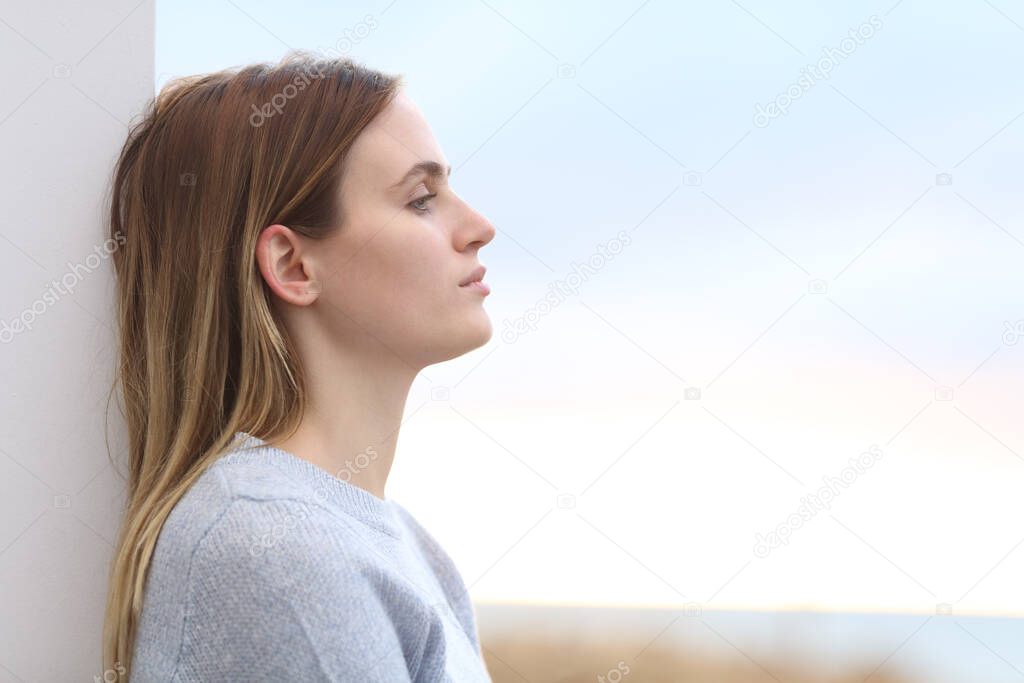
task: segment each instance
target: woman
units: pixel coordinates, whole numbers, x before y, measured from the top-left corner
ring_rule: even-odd
[[[488,681],[467,588],[448,555],[405,509],[384,495],[407,394],[418,370],[481,346],[492,337],[478,250],[493,239],[496,229],[448,186],[449,167],[422,113],[400,88],[401,78],[370,70],[347,59],[325,59],[297,51],[276,65],[257,65],[174,81],[162,90],[128,138],[115,170],[110,230],[122,245],[115,255],[121,348],[119,378],[129,435],[128,505],[112,572],[104,637],[104,669],[125,673],[132,681]]]

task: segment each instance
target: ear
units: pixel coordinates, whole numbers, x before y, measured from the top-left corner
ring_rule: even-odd
[[[298,306],[306,306],[314,302],[320,293],[319,282],[310,276],[312,262],[310,254],[306,252],[307,240],[286,226],[279,224],[273,224],[263,229],[256,246],[256,260],[261,273],[271,290],[283,301]]]

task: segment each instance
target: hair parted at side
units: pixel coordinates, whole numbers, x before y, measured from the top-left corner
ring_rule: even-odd
[[[110,236],[120,245],[113,254],[120,349],[113,391],[119,389],[128,435],[127,503],[111,569],[103,633],[103,668],[131,674],[131,658],[148,568],[160,530],[175,504],[240,430],[267,440],[295,431],[305,406],[304,376],[294,346],[270,302],[270,292],[255,262],[255,248],[261,229],[278,222],[307,237],[322,238],[343,223],[338,191],[346,155],[357,135],[394,99],[403,77],[375,71],[344,57],[331,58],[304,51],[292,51],[277,64],[265,63],[175,79],[162,89],[132,128],[118,158],[112,179],[109,219]]]

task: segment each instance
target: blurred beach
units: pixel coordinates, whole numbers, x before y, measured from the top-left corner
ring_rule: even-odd
[[[576,607],[484,603],[476,606],[484,655],[495,683],[567,683],[631,681],[637,683],[664,683],[682,681],[698,683],[1006,683],[1024,680],[1024,620],[1015,618],[903,614],[727,611]]]

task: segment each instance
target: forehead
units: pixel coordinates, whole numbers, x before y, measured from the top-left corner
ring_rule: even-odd
[[[431,160],[446,164],[443,154],[423,113],[415,103],[400,91],[394,100],[357,136],[348,155],[346,178],[353,184],[365,189],[370,186],[387,193],[393,184],[401,179],[411,166],[421,161]]]

